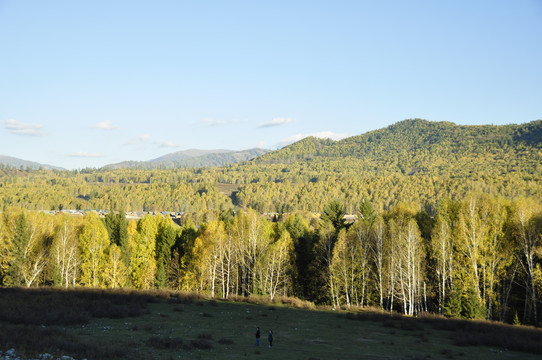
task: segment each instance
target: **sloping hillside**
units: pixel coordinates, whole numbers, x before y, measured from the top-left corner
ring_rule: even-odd
[[[37,162],[29,161],[13,157],[8,156],[0,155],[0,164],[8,167],[28,169],[37,170],[41,169],[50,170],[65,170],[62,168],[50,165],[38,163]]]
[[[447,122],[434,122],[418,119],[401,121],[388,127],[338,141],[326,139],[307,138],[284,148],[264,155],[254,160],[255,163],[264,164],[282,163],[287,164],[300,161],[327,161],[340,160],[344,162],[355,161],[360,170],[375,170],[405,173],[426,172],[442,174],[454,171],[475,171],[477,167],[494,168],[500,173],[507,171],[525,171],[529,173],[542,170],[542,120],[534,121],[526,124],[497,126],[490,125],[474,126],[462,126]]]
[[[250,160],[260,155],[265,154],[268,150],[257,148],[239,151],[225,150],[221,149],[217,150],[204,150],[192,149],[171,153],[152,160],[139,162],[137,161],[127,161],[115,164],[108,165],[103,168],[107,169],[118,169],[122,168],[145,169],[158,169],[156,168],[166,169],[196,167],[215,167]]]

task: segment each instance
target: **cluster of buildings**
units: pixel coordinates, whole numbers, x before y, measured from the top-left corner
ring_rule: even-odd
[[[65,209],[61,210],[44,210],[41,212],[53,215],[63,214],[67,214],[73,216],[83,216],[88,213],[94,213],[103,218],[109,214],[111,210],[100,210],[90,209],[82,210]],[[185,212],[172,212],[164,211],[160,212],[144,211],[138,212],[126,212],[125,214],[127,219],[131,219],[136,220],[140,219],[147,215],[155,216],[159,214],[165,217],[170,217],[174,220],[181,219]]]

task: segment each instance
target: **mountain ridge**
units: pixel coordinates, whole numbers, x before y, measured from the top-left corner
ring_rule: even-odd
[[[55,166],[36,162],[22,159],[10,156],[0,155],[0,165],[17,168],[23,167],[25,169],[40,170],[38,169],[53,170],[66,170],[63,168]]]
[[[207,150],[197,149],[191,149],[170,153],[148,161],[126,161],[114,164],[108,164],[102,168],[108,170],[124,168],[145,169],[155,169],[157,168],[166,169],[192,167],[216,167],[250,160],[270,150],[255,148],[237,151],[222,149]]]
[[[258,163],[301,160],[317,157],[327,157],[336,158],[348,156],[360,158],[375,157],[388,157],[392,154],[403,154],[407,152],[433,151],[442,152],[444,147],[448,147],[454,152],[467,152],[475,146],[485,145],[488,150],[510,146],[528,146],[542,148],[542,119],[523,124],[497,125],[459,125],[449,122],[436,122],[420,119],[407,119],[386,127],[336,141],[329,139],[323,139],[308,137],[275,151],[265,154],[254,160]],[[384,147],[386,152],[382,153]]]

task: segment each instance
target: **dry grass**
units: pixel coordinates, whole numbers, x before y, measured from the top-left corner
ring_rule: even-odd
[[[227,301],[247,303],[265,306],[274,305],[283,305],[295,308],[310,310],[315,310],[316,306],[311,302],[291,297],[278,296],[271,299],[265,296],[253,295],[247,296],[233,295],[228,297]]]
[[[542,355],[542,329],[531,327],[521,326],[521,327],[495,322],[480,320],[471,320],[451,319],[432,314],[421,314],[417,318],[405,316],[397,313],[391,313],[378,310],[348,312],[339,315],[351,320],[381,322],[384,327],[393,328],[409,331],[422,332],[428,329],[450,332],[453,344],[457,346],[488,346],[503,349]],[[427,341],[422,338],[423,343]]]

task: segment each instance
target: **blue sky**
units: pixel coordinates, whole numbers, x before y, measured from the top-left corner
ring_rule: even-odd
[[[413,117],[464,124],[499,124],[522,123],[542,119],[542,0],[412,1],[132,1],[38,1],[0,0],[0,154],[74,169],[100,166],[125,160],[149,160],[171,152],[192,148],[241,150],[254,147],[277,148],[308,135],[338,138],[365,133]]]

